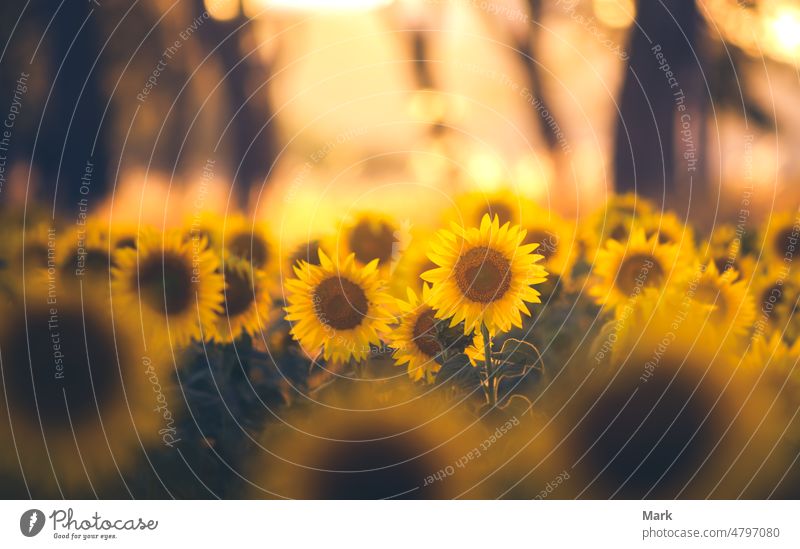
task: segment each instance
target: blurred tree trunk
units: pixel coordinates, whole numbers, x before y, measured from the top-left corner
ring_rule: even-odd
[[[694,185],[705,182],[704,155],[706,106],[709,99],[703,74],[704,65],[700,43],[701,17],[694,0],[637,0],[637,26],[633,27],[629,49],[630,59],[619,103],[620,113],[617,124],[614,157],[617,192],[635,191],[661,203],[664,196],[669,203],[676,195],[685,200],[697,190]],[[667,69],[673,73],[671,80]]]

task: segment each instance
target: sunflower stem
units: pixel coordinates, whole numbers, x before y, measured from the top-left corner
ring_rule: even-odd
[[[484,341],[484,362],[486,370],[489,404],[493,406],[496,404],[496,398],[494,372],[493,363],[491,355],[491,340],[487,326],[483,323],[481,323],[481,331]]]

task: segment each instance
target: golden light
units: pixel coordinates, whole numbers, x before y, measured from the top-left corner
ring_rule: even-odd
[[[248,0],[246,12],[251,13],[257,13],[263,10],[269,9],[335,11],[340,10],[364,10],[377,8],[390,5],[394,0]]]
[[[800,10],[796,7],[784,4],[776,7],[774,16],[768,23],[769,31],[769,37],[780,51],[790,57],[796,55],[800,46]]]
[[[635,19],[636,13],[636,8],[634,0],[593,0],[593,11],[595,16],[600,22],[609,27],[622,29],[630,26]]]
[[[239,0],[204,0],[204,5],[206,10],[210,17],[216,20],[223,21],[231,20],[238,16],[239,12]]]
[[[503,182],[506,178],[506,170],[502,162],[497,156],[483,153],[476,153],[471,156],[468,165],[468,175],[474,182],[477,188],[484,191],[489,192],[496,190],[501,187]]]

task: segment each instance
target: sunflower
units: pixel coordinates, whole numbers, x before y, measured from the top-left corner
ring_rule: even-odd
[[[140,231],[140,225],[132,222],[113,220],[108,224],[106,239],[110,242],[112,250],[123,249],[136,249],[138,243],[138,239]]]
[[[140,311],[142,325],[159,341],[166,336],[177,346],[185,346],[192,340],[208,340],[213,334],[217,315],[222,311],[223,293],[223,276],[218,270],[219,261],[203,242],[186,241],[181,231],[173,230],[162,235],[153,231],[143,231],[139,238],[138,249],[119,249],[116,254],[116,265],[113,270],[112,295],[123,310]]]
[[[424,283],[421,301],[414,290],[408,287],[408,301],[398,300],[398,304],[401,314],[399,326],[390,332],[387,337],[387,344],[395,350],[393,354],[396,364],[401,366],[407,364],[408,374],[412,380],[418,381],[423,379],[427,382],[432,382],[440,367],[437,359],[443,350],[436,336],[435,323],[435,310],[429,305],[430,293],[430,287]]]
[[[271,302],[264,275],[260,270],[256,269],[246,260],[232,256],[224,261],[224,297],[222,310],[217,319],[214,339],[224,343],[228,343],[233,341],[243,334],[256,335],[268,318]]]
[[[586,259],[593,264],[596,254],[609,238],[621,242],[628,239],[633,227],[633,223],[656,211],[655,206],[649,201],[633,193],[629,193],[621,195],[612,195],[603,206],[582,222],[580,231]]]
[[[552,438],[563,441],[579,476],[590,479],[574,496],[594,498],[657,499],[688,498],[767,498],[786,471],[793,457],[785,448],[775,449],[787,420],[782,410],[772,408],[773,395],[770,389],[753,370],[739,367],[740,359],[707,321],[689,316],[678,323],[674,307],[643,299],[636,303],[630,321],[623,326],[614,342],[610,366],[595,369],[579,387],[565,378],[550,390],[543,405],[562,410],[554,421]]]
[[[800,252],[800,215],[796,212],[784,212],[769,217],[765,227],[763,228],[761,236],[762,254],[767,261],[775,265],[786,263],[788,267]]]
[[[538,243],[539,247],[535,250],[544,257],[543,262],[544,266],[548,272],[561,276],[565,280],[570,281],[571,272],[578,250],[574,227],[555,213],[542,211],[537,215],[529,216],[525,221],[523,226],[527,232],[522,244]]]
[[[532,253],[538,248],[538,244],[522,244],[527,233],[518,226],[500,225],[497,215],[492,221],[488,214],[483,217],[480,227],[467,229],[451,224],[452,230],[438,231],[438,241],[432,242],[429,257],[439,267],[423,273],[422,279],[433,284],[430,300],[431,306],[437,309],[436,318],[452,318],[450,326],[454,326],[463,321],[465,335],[484,326],[492,336],[498,331],[507,331],[513,326],[522,327],[521,314],[530,315],[526,303],[540,303],[539,292],[530,286],[546,281],[547,271],[538,263],[544,256]]]
[[[482,482],[494,461],[478,457],[480,445],[493,433],[461,407],[443,408],[439,399],[407,390],[394,390],[383,396],[373,387],[337,387],[338,390],[301,410],[291,410],[260,437],[261,452],[249,463],[248,476],[252,481],[251,497],[305,499],[430,499],[479,498],[488,496],[486,483]]]
[[[0,436],[6,442],[0,456],[4,479],[21,478],[33,497],[94,497],[103,489],[122,489],[120,476],[130,472],[148,446],[153,446],[175,416],[178,398],[170,398],[169,376],[164,373],[165,356],[152,347],[144,351],[138,326],[126,315],[112,316],[107,303],[95,299],[73,284],[56,277],[50,292],[28,293],[27,299],[0,304],[0,313],[6,321],[0,335],[4,391],[0,395]],[[159,393],[171,407],[168,417],[160,410]],[[152,381],[160,379],[157,393]]]
[[[789,335],[786,329],[792,319],[786,315],[793,311],[800,296],[800,283],[796,274],[792,275],[790,271],[782,265],[769,262],[762,271],[753,273],[749,282],[751,294],[753,295],[757,312],[757,317],[754,325],[755,335],[768,334],[774,329],[785,335]]]
[[[75,230],[71,237],[60,242],[59,250],[61,270],[64,274],[78,278],[88,278],[100,285],[109,284],[112,262],[110,244],[105,233],[99,223],[91,222],[80,228]]]
[[[682,257],[693,257],[695,248],[694,232],[691,226],[680,221],[676,214],[672,212],[666,211],[659,213],[651,213],[645,214],[635,220],[632,226],[634,230],[639,227],[644,229],[646,238],[649,239],[657,235],[659,244],[671,244],[676,245]]]
[[[531,200],[509,188],[499,190],[491,192],[472,191],[465,193],[456,198],[455,206],[446,216],[447,220],[463,226],[479,226],[484,215],[488,215],[492,218],[497,215],[501,224],[509,223],[513,225],[522,225],[529,216],[540,210]]]
[[[700,257],[704,263],[713,262],[720,274],[730,270],[736,271],[741,279],[749,279],[755,270],[756,261],[754,257],[744,254],[742,247],[742,236],[732,225],[724,224],[716,227],[709,238],[700,245]]]
[[[293,323],[291,333],[305,348],[315,350],[323,349],[325,360],[343,362],[353,359],[360,361],[366,358],[370,351],[370,345],[380,344],[380,335],[387,332],[390,316],[386,308],[392,302],[377,275],[377,259],[362,267],[356,265],[354,255],[350,255],[342,262],[332,261],[320,248],[319,252],[320,266],[314,266],[302,261],[295,268],[296,277],[286,282],[287,296],[286,318]]]
[[[631,236],[626,245],[613,239],[607,242],[605,247],[598,252],[596,265],[593,271],[593,284],[589,291],[590,295],[595,298],[596,303],[610,309],[616,308],[639,296],[644,288],[665,288],[673,275],[673,269],[679,269],[676,263],[677,250],[675,245],[659,243],[657,234],[647,240],[643,229],[638,229]]]
[[[393,262],[397,259],[406,246],[408,240],[404,235],[403,228],[390,217],[385,215],[371,212],[363,212],[343,224],[340,236],[336,244],[339,257],[344,258],[353,253],[357,265],[364,266],[377,259],[379,271],[385,274],[391,270]]]
[[[279,267],[279,255],[269,228],[265,223],[249,220],[240,215],[234,215],[227,218],[224,223],[225,228],[223,238],[224,256],[231,255],[247,260],[256,268],[261,270],[268,276],[272,276]]]
[[[699,275],[688,281],[686,285],[679,285],[685,295],[689,297],[694,304],[706,310],[706,314],[702,316],[722,330],[730,329],[733,334],[743,335],[751,328],[755,315],[755,307],[752,299],[747,293],[747,283],[742,280],[736,282],[739,274],[730,269],[720,274],[713,262],[710,262],[697,271]]]

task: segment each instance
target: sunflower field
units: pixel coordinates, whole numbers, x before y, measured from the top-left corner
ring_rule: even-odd
[[[775,213],[754,230],[751,224],[719,224],[704,230],[634,194],[615,195],[588,217],[570,220],[510,189],[461,194],[427,226],[409,226],[401,218],[364,208],[335,224],[315,226],[301,241],[286,242],[271,221],[245,212],[203,213],[152,227],[94,215],[76,227],[41,210],[3,213],[0,345],[4,393],[0,394],[0,474],[5,498],[291,498],[314,499],[428,498],[798,498],[800,435],[800,314],[800,272],[793,262],[800,236],[800,213]]]

